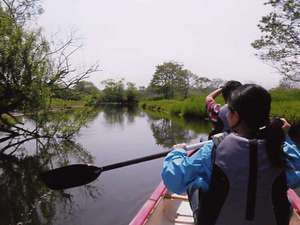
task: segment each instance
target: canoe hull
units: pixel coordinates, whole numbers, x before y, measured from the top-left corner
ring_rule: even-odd
[[[157,187],[150,197],[136,215],[130,223],[130,225],[173,225],[194,224],[193,220],[192,211],[189,205],[188,201],[187,196],[183,195],[176,195],[169,193],[162,181]],[[300,225],[300,199],[294,190],[290,189],[287,191],[287,195],[293,207],[293,214],[291,217],[289,225]],[[195,153],[199,149],[195,149],[188,152],[188,157]]]
[[[177,195],[169,193],[162,181],[157,187],[151,196],[130,223],[130,225],[173,225],[194,224],[193,221],[192,211],[190,208],[187,196],[183,195]],[[300,199],[294,190],[290,189],[287,191],[287,195],[293,206],[293,214],[290,221],[290,225],[300,225]]]
[[[130,225],[171,225],[194,224],[194,222],[191,208],[190,208],[187,196],[183,195],[178,195],[169,193],[167,189],[162,187],[164,187],[162,181],[158,186],[156,190],[156,195],[161,197],[156,201],[150,198],[144,205],[135,217],[131,222]],[[154,206],[153,202],[156,202]]]

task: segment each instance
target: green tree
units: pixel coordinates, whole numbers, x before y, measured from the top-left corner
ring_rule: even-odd
[[[74,41],[72,35],[66,43],[56,48],[51,45],[43,36],[40,29],[36,29],[30,28],[31,23],[30,19],[39,14],[41,10],[37,0],[2,0],[0,3],[0,101],[0,131],[5,133],[5,137],[0,139],[0,143],[19,136],[26,136],[27,139],[49,137],[47,132],[39,132],[42,130],[24,128],[22,123],[16,118],[12,112],[16,111],[23,114],[27,117],[36,120],[41,120],[41,112],[47,113],[51,110],[50,105],[50,100],[55,91],[67,89],[73,86],[93,72],[97,71],[97,65],[94,65],[83,71],[79,71],[72,67],[70,61],[70,56],[79,48],[74,45]]]
[[[192,73],[191,71],[184,69],[186,70],[181,70],[177,75],[176,82],[176,86],[178,91],[183,94],[185,100],[187,98],[190,91],[192,89],[198,86],[200,79],[197,75]]]
[[[74,87],[75,90],[83,94],[90,95],[92,95],[100,92],[98,88],[91,82],[87,81],[81,81],[77,83]]]
[[[126,98],[128,103],[136,103],[138,101],[139,93],[138,89],[136,88],[134,83],[130,82],[127,82],[127,87],[125,93],[126,91]]]
[[[96,104],[99,100],[101,95],[100,91],[92,82],[86,81],[80,81],[72,88],[72,92],[73,90],[75,96],[77,95],[79,99],[84,100],[85,100],[89,103],[86,104]]]
[[[267,15],[262,18],[258,26],[262,34],[260,38],[252,43],[252,46],[259,51],[258,56],[264,61],[272,65],[284,77],[292,81],[300,82],[300,63],[299,59],[300,45],[300,23],[299,25],[300,17],[300,4],[299,0],[270,0],[264,4],[269,5],[274,9]]]
[[[291,80],[286,78],[285,76],[284,78],[282,78],[279,82],[279,84],[277,88],[283,90],[295,89],[299,89],[300,87],[300,83],[298,82],[291,81]]]
[[[180,64],[175,62],[166,62],[161,65],[156,66],[156,70],[152,78],[150,85],[155,91],[156,93],[161,94],[166,98],[170,98],[174,97],[176,86],[176,81],[178,78],[179,74],[182,70],[184,66]]]
[[[124,78],[118,81],[113,80],[115,79],[108,79],[101,82],[105,86],[102,92],[102,101],[107,102],[114,102],[121,103],[125,101]]]

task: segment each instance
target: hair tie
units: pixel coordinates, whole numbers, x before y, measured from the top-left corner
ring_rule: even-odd
[[[266,126],[263,126],[258,129],[261,131],[263,130],[266,129]]]
[[[267,126],[265,125],[266,126],[259,127],[258,131],[257,132],[257,136],[259,139],[263,139],[265,137],[266,131]]]

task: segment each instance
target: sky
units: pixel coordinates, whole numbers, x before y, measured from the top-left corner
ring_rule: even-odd
[[[48,37],[54,37],[58,40],[64,40],[73,30],[83,47],[74,55],[73,64],[80,64],[91,65],[97,62],[102,70],[95,73],[89,78],[98,88],[102,88],[101,81],[111,78],[117,80],[124,78],[126,82],[132,82],[138,86],[148,86],[155,71],[156,66],[171,61],[175,61],[184,65],[184,68],[189,70],[199,76],[204,76],[211,79],[218,78],[225,80],[238,80],[244,83],[253,82],[261,85],[268,89],[277,86],[280,78],[273,68],[263,62],[254,54],[258,51],[251,47],[251,42],[259,38],[261,34],[257,26],[261,17],[267,14],[269,9],[263,4],[266,0],[168,0],[44,0],[44,13],[40,16],[38,23]]]

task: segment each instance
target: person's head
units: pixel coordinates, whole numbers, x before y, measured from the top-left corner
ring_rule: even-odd
[[[233,91],[237,88],[242,85],[239,81],[236,81],[232,80],[227,82],[222,86],[222,95],[224,99],[225,103],[229,102],[228,101],[228,97],[229,98],[232,92]]]
[[[228,106],[229,112],[228,110],[227,117],[228,121],[231,128],[238,133],[243,135],[248,138],[255,139],[266,139],[266,148],[269,159],[274,166],[281,167],[285,167],[285,160],[286,156],[283,152],[282,147],[285,139],[285,135],[282,129],[282,121],[279,119],[270,119],[271,100],[271,96],[267,90],[260,86],[255,84],[245,84],[233,91],[229,99]]]
[[[243,122],[248,132],[252,132],[256,131],[261,127],[265,126],[269,124],[269,116],[271,104],[271,97],[267,90],[262,87],[258,85],[252,84],[246,84],[239,87],[232,92],[228,102],[228,106],[229,110],[228,119],[230,126],[234,128],[237,122]]]

